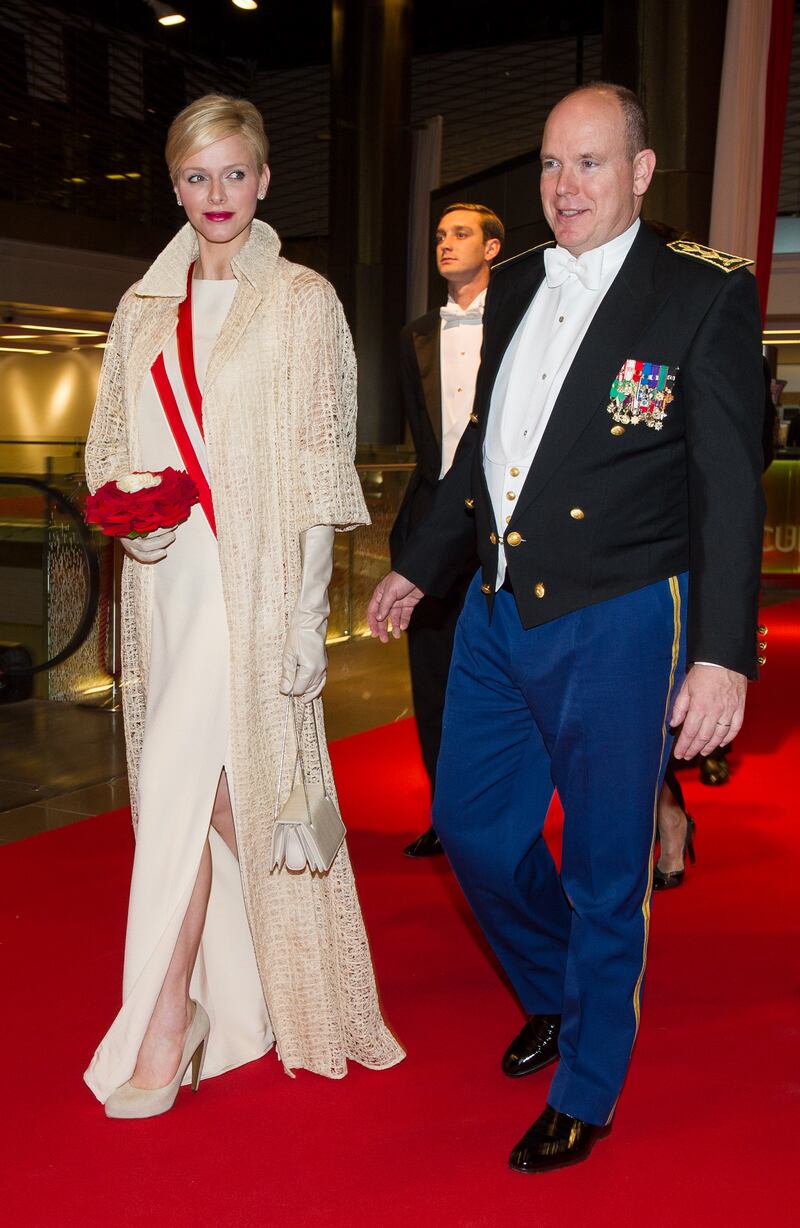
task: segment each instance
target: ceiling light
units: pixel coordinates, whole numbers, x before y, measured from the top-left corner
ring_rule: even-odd
[[[43,355],[52,353],[52,350],[37,349],[33,349],[21,347],[14,347],[0,346],[0,352],[8,352],[23,353],[37,355]]]
[[[257,0],[232,0],[235,6],[243,10],[254,10],[258,8]]]
[[[126,172],[125,175],[126,178],[132,180],[137,180],[141,178],[141,172]]]
[[[9,334],[5,335],[0,335],[0,341],[14,341],[27,344],[36,342],[49,340],[50,339],[40,335],[36,335],[28,337],[15,334]]]
[[[144,0],[153,11],[159,23],[165,26],[171,26],[181,24],[186,21],[186,17],[161,0]]]
[[[119,181],[123,181],[127,178],[124,174],[118,173],[109,173],[104,176],[108,180]]]
[[[14,323],[13,328],[20,330],[25,330],[37,333],[50,332],[60,333],[72,336],[99,337],[108,335],[104,330],[93,330],[61,326],[50,326],[42,324],[35,324]],[[14,336],[2,336],[2,340],[15,339],[23,340]]]

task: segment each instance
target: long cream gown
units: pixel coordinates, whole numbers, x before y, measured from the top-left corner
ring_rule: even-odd
[[[220,772],[225,768],[235,816],[235,782],[232,778],[229,733],[229,644],[217,542],[199,505],[195,505],[164,559],[153,566],[152,658],[138,796],[139,817],[126,938],[122,1008],[98,1048],[84,1078],[101,1101],[129,1078],[171,958],[195,881],[204,843],[209,836],[212,854],[213,876],[207,916],[190,992],[208,1011],[211,1027],[203,1077],[215,1075],[261,1056],[274,1042],[246,915],[238,862],[209,823]],[[192,297],[195,367],[201,391],[210,353],[236,293],[238,282],[194,280]],[[150,375],[140,394],[137,422],[143,469],[184,468]],[[163,351],[175,397],[184,399],[174,334]],[[208,476],[204,445],[196,429],[191,440]]]

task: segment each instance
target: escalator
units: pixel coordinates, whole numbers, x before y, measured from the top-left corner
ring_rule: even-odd
[[[81,509],[85,487],[80,476],[47,480],[15,474],[0,474],[0,703],[16,702],[33,697],[104,703],[115,690],[114,646],[109,664],[109,629],[113,619],[115,577],[113,543],[92,533],[84,523]]]

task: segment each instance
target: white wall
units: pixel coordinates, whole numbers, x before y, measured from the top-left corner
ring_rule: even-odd
[[[778,363],[778,379],[787,380],[781,399],[783,404],[794,403],[800,403],[800,363],[793,364]],[[800,346],[794,348],[800,350]]]
[[[767,313],[768,317],[775,316],[800,318],[800,252],[774,252],[769,289]]]
[[[146,271],[148,262],[115,255],[12,240],[0,239],[0,300],[4,303],[14,303],[53,306],[79,311],[114,311],[124,291]]]

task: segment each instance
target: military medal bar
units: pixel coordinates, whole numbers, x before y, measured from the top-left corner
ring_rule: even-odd
[[[667,407],[673,399],[673,388],[678,370],[667,365],[628,359],[621,368],[610,389],[607,411],[617,423],[625,425],[637,425],[643,422],[647,426],[657,431],[662,429]]]

